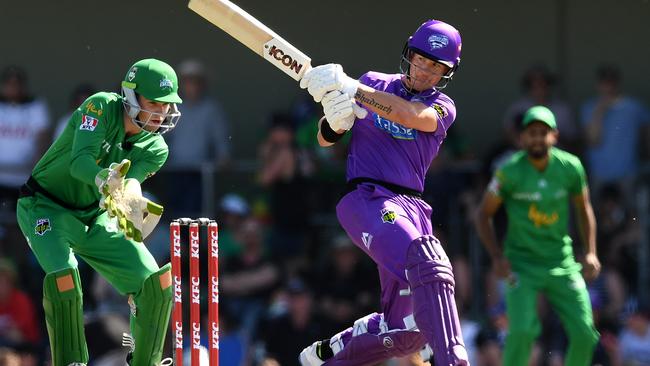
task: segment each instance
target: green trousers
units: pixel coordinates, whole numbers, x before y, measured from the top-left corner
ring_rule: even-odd
[[[584,280],[579,271],[567,271],[569,272],[535,269],[529,266],[527,269],[515,270],[516,281],[508,287],[506,294],[506,300],[509,329],[505,344],[504,361],[504,366],[517,366],[528,365],[531,350],[534,340],[540,335],[541,327],[537,313],[537,300],[538,294],[543,293],[560,319],[568,337],[568,347],[565,357],[565,366],[586,366],[591,365],[592,354],[599,337],[598,333],[594,326],[590,300]]]
[[[98,215],[96,209],[88,212],[67,210],[38,194],[32,197],[23,197],[17,203],[17,217],[20,228],[43,270],[48,273],[67,268],[77,268],[77,262],[75,255],[79,256],[93,268],[122,294],[133,294],[138,292],[146,278],[157,271],[159,267],[148,249],[141,243],[126,239],[124,235],[118,231],[115,220],[109,218],[105,212]]]

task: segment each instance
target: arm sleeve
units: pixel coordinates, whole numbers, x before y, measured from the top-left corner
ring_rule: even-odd
[[[508,194],[508,181],[502,169],[498,169],[494,174],[488,186],[488,191],[498,197],[502,199],[506,198]]]
[[[570,188],[570,195],[578,195],[582,193],[584,189],[587,185],[587,180],[585,170],[580,160],[576,157],[572,162],[574,167],[575,175],[574,179]]]
[[[96,160],[98,156],[109,127],[106,116],[102,113],[100,108],[97,113],[91,111],[83,106],[74,112],[72,118],[76,127],[72,145],[70,170],[70,174],[77,179],[87,184],[91,185],[95,185],[95,177],[101,169],[97,164]],[[95,105],[102,105],[101,101],[95,101]],[[94,102],[92,99],[88,99],[85,104]]]
[[[167,159],[168,155],[168,150],[167,145],[163,143],[161,138],[161,142],[153,144],[154,146],[141,150],[139,154],[132,156],[132,165],[127,174],[127,178],[132,178],[137,179],[141,184],[148,178],[152,176],[160,169]]]

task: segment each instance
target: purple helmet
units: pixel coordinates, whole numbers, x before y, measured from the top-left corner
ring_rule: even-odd
[[[451,79],[460,62],[461,47],[462,45],[460,33],[456,28],[444,22],[437,20],[428,20],[422,24],[408,40],[404,48],[402,56],[402,63],[400,68],[402,72],[408,75],[408,71],[410,66],[410,52],[415,52],[427,58],[443,64],[450,68],[449,72],[445,75],[437,87],[439,89],[444,88]],[[405,69],[403,65],[405,61],[407,65]]]

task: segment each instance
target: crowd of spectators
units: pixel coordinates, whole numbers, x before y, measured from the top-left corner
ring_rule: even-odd
[[[296,365],[298,352],[317,339],[327,338],[366,314],[380,309],[376,267],[339,228],[333,209],[344,189],[345,142],[329,149],[318,148],[313,139],[320,110],[311,100],[297,100],[290,110],[273,113],[257,150],[256,171],[237,172],[231,150],[229,120],[218,101],[209,93],[210,78],[204,65],[194,59],[178,65],[184,122],[166,137],[170,147],[169,168],[156,176],[151,193],[166,206],[166,217],[213,215],[220,224],[220,333],[221,364],[226,366],[253,365]],[[594,97],[575,109],[558,95],[559,78],[543,65],[535,65],[522,76],[522,95],[503,111],[503,140],[495,143],[488,153],[480,156],[468,146],[467,141],[452,127],[438,159],[430,169],[424,197],[434,207],[433,222],[455,268],[457,301],[472,365],[487,366],[500,365],[503,344],[508,327],[503,296],[503,283],[494,275],[471,227],[472,213],[492,171],[518,148],[515,127],[524,110],[535,104],[547,105],[557,116],[561,147],[580,156],[587,169],[598,226],[598,255],[604,267],[600,276],[588,285],[596,324],[602,335],[592,363],[605,366],[650,365],[650,304],[643,301],[638,273],[643,260],[637,253],[644,234],[634,193],[643,183],[638,174],[648,154],[642,147],[650,145],[650,113],[643,102],[623,93],[621,72],[615,65],[604,65],[596,71]],[[48,343],[41,305],[43,275],[29,275],[41,271],[13,220],[18,187],[26,180],[33,165],[67,121],[68,112],[52,124],[45,99],[30,95],[26,71],[14,65],[2,71],[0,90],[0,365],[46,365]],[[86,332],[93,365],[123,365],[127,349],[120,349],[121,332],[128,331],[128,301],[86,265],[80,263],[84,293]],[[538,308],[545,328],[534,349],[530,365],[561,366],[566,343],[561,325],[542,297]],[[167,229],[162,222],[146,243],[160,264],[169,260]],[[203,203],[206,188],[200,172],[207,165],[214,167],[215,212],[206,212]],[[96,89],[82,82],[69,95],[72,109]],[[235,189],[218,185],[222,174],[244,174],[246,184]],[[416,365],[416,360],[392,360],[389,365]],[[182,197],[173,191],[178,185],[186,188]],[[505,227],[496,217],[497,230]]]

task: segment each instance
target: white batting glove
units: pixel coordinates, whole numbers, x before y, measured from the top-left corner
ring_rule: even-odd
[[[358,81],[349,77],[344,73],[341,65],[337,64],[328,64],[318,66],[308,70],[300,81],[300,87],[307,90],[316,102],[320,102],[326,93],[332,91],[337,90],[351,97],[355,95],[359,85]]]
[[[351,129],[356,118],[366,118],[368,111],[357,105],[352,97],[337,90],[326,93],[322,99],[323,108],[326,119],[330,126],[334,131]]]

